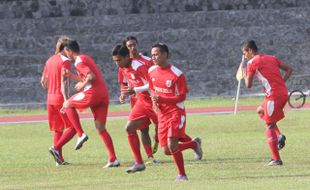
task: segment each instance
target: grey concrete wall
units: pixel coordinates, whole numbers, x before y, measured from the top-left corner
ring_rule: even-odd
[[[310,21],[310,12],[309,1],[293,0],[234,0],[204,1],[200,0],[160,1],[143,1],[136,0],[126,1],[72,0],[68,1],[52,0],[27,0],[23,1],[11,0],[1,0],[0,5],[0,97],[0,104],[15,103],[45,102],[45,94],[39,84],[40,75],[45,61],[53,52],[56,39],[61,35],[65,34],[77,39],[80,43],[82,52],[93,56],[99,65],[109,86],[111,98],[116,99],[118,95],[118,89],[116,73],[117,69],[112,62],[110,54],[112,47],[128,35],[134,35],[139,39],[141,51],[149,53],[151,45],[156,42],[164,42],[171,48],[171,62],[183,70],[186,76],[190,90],[189,96],[193,97],[216,96],[234,96],[236,91],[237,83],[234,76],[241,58],[240,44],[247,39],[256,39],[261,52],[276,55],[284,61],[294,67],[294,76],[289,82],[289,88],[307,88],[309,83]],[[242,87],[241,94],[261,92],[261,88],[258,84],[251,90],[247,90]]]

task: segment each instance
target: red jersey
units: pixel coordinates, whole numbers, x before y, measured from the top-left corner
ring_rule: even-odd
[[[127,80],[129,88],[130,87],[138,87],[146,85],[149,82],[148,69],[145,65],[140,62],[136,60],[132,60],[130,66],[127,68],[120,68],[120,71],[123,73]],[[135,94],[138,96],[150,97],[149,91],[143,91],[145,92],[139,92]]]
[[[83,54],[79,54],[76,59],[74,64],[76,68],[78,74],[81,79],[84,80],[89,72],[90,72],[94,73],[95,77],[95,78],[88,86],[87,84],[83,91],[86,91],[90,93],[94,93],[98,94],[102,97],[108,97],[108,90],[104,80],[101,74],[100,70],[95,62],[92,58],[88,56]]]
[[[63,95],[61,91],[61,81],[62,69],[64,68],[70,70],[71,63],[69,59],[67,57],[60,55],[53,55],[46,61],[44,69],[42,74],[46,79],[47,77],[47,104],[52,105],[62,105],[64,101],[64,99]]]
[[[280,60],[274,56],[267,55],[261,54],[256,54],[249,62],[248,60],[247,68],[247,72],[249,76],[254,76],[254,75],[259,79],[263,86],[264,94],[265,92],[266,97],[273,97],[281,95],[287,95],[288,91],[282,76],[280,72],[279,65],[283,63]]]
[[[182,71],[175,67],[176,66],[170,65],[166,68],[162,68],[156,65],[154,65],[149,69],[150,85],[150,89],[157,95],[164,98],[175,97],[182,95],[186,95],[188,91],[188,88],[186,82],[185,77]],[[185,110],[184,104],[183,100],[182,102],[174,103],[160,103],[158,106],[162,114],[163,113],[169,113],[174,111]]]
[[[151,66],[155,65],[154,64],[151,58],[143,55],[141,54],[140,53],[138,58],[135,58],[131,60],[133,61],[135,60],[140,62],[147,67],[148,70]],[[126,83],[128,82],[124,74],[123,72],[122,74],[122,70],[121,67],[118,71],[118,82],[122,84],[122,83]]]

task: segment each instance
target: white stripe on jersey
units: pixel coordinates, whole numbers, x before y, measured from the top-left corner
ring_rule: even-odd
[[[265,91],[265,95],[268,96],[269,96],[271,91],[271,87],[267,79],[257,70],[256,69],[256,74],[258,78],[262,83],[263,87],[264,85]]]
[[[185,126],[184,125],[186,118],[183,114],[181,117],[181,122],[179,126],[177,127],[180,129],[181,129]]]
[[[60,55],[61,58],[63,62],[68,61],[70,61],[70,59],[62,55]]]
[[[271,100],[267,102],[267,112],[268,116],[272,116],[272,115],[274,111],[274,102],[275,101]]]
[[[154,65],[150,67],[148,71],[148,73],[152,72],[155,68],[160,67],[158,65]]]
[[[139,55],[144,59],[150,61],[151,59],[151,58],[140,53]]]
[[[132,65],[131,63],[132,68],[136,71],[139,67],[143,65],[142,63],[136,60],[132,60]]]
[[[77,57],[74,64],[76,66],[83,61],[82,60],[80,57],[80,56],[77,56]]]
[[[176,74],[178,77],[182,74],[184,73],[176,67],[172,65],[171,68],[171,69],[175,75]]]

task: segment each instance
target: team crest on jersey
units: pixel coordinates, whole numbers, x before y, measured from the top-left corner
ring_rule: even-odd
[[[166,85],[167,87],[171,87],[172,83],[172,81],[170,80],[166,80]]]

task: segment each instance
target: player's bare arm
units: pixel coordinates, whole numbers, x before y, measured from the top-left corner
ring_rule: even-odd
[[[45,89],[47,89],[47,84],[48,78],[46,76],[42,75],[41,80],[40,82],[42,87]]]
[[[247,73],[245,69],[244,68],[243,73],[245,84],[245,85],[247,88],[251,88],[253,83],[253,76],[251,76],[247,75]]]
[[[293,69],[288,65],[283,63],[282,62],[279,66],[280,69],[284,71],[285,71],[285,75],[283,76],[283,80],[286,82],[290,77],[293,71]]]
[[[95,74],[91,72],[89,72],[85,78],[85,80],[81,82],[79,82],[75,85],[75,89],[78,91],[81,91],[86,85],[90,83],[94,80],[95,80]]]

